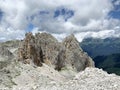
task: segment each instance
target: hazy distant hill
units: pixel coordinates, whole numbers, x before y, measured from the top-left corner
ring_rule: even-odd
[[[114,54],[106,56],[98,56],[94,58],[95,64],[96,67],[101,68],[102,68],[109,73],[115,73],[119,75],[120,75],[120,53],[118,54]]]
[[[94,38],[86,38],[88,39],[84,39],[80,44],[80,45],[84,51],[85,51],[92,57],[93,57],[104,55],[110,55],[116,53],[120,53],[120,38],[110,38],[102,39],[96,38],[98,39]]]
[[[80,44],[80,45],[84,51],[85,51],[92,57],[95,62],[95,66],[99,68],[101,68],[108,72],[109,73],[115,73],[119,75],[120,75],[120,38],[108,38],[104,39],[86,38],[88,39],[84,39]]]

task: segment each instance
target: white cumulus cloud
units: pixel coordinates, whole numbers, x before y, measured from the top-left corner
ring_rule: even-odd
[[[85,36],[88,37],[88,35],[101,37],[112,36],[108,34],[110,34],[111,33],[106,33],[106,29],[109,32],[110,32],[115,29],[116,31],[116,27],[120,26],[120,21],[115,19],[109,19],[108,14],[113,8],[113,6],[111,0],[0,0],[0,10],[4,13],[0,22],[0,26],[2,29],[1,34],[0,32],[0,37],[2,40],[6,39],[6,41],[8,37],[12,39],[14,38],[18,38],[22,37],[29,25],[30,24],[32,24],[34,27],[32,31],[33,33],[45,31],[50,33],[54,35],[58,38],[60,39],[68,34],[73,33],[77,36],[80,42],[80,37],[81,39]],[[66,17],[69,17],[67,15],[71,15],[69,14],[71,13],[67,12],[66,16],[64,14],[62,16],[62,14],[55,18],[54,15],[55,15],[55,11],[60,9],[64,9],[69,11],[70,10],[74,13],[69,19],[65,20],[65,16]],[[1,35],[2,32],[5,35]],[[14,35],[14,34],[18,34],[19,35]],[[102,35],[97,35],[100,34]]]

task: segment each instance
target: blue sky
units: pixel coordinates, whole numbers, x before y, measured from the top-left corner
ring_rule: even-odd
[[[3,14],[3,13],[0,9],[0,21],[1,21]]]
[[[3,34],[0,34],[0,41],[4,41],[12,39],[20,39],[25,36],[23,35],[27,32],[33,32],[33,34],[37,32],[47,32],[52,34],[59,39],[63,37],[72,33],[75,34],[76,38],[80,41],[84,38],[89,37],[101,38],[112,37],[119,37],[120,35],[120,0],[70,0],[72,1],[66,0],[48,0],[43,0],[45,1],[37,0],[14,0],[14,3],[13,0],[1,0],[0,3],[1,3],[0,8],[0,32]]]
[[[110,11],[108,15],[112,18],[119,19],[120,19],[120,4],[117,5],[114,3],[120,0],[113,0],[112,5],[113,3],[114,9]]]
[[[57,9],[53,12],[54,14],[53,13],[53,18],[58,19],[56,18],[63,17],[65,22],[67,22],[67,20],[71,18],[73,15],[74,17],[74,11],[72,10],[66,9],[64,7]],[[29,23],[27,28],[26,31],[27,32],[31,32],[34,28],[35,26],[31,23]],[[48,14],[49,16],[49,11],[40,11],[39,14],[42,15]],[[31,19],[34,19],[35,17],[36,16],[32,16]]]

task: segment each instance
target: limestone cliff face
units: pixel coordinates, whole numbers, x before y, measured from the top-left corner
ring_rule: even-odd
[[[75,35],[71,35],[65,38],[61,43],[56,40],[53,36],[47,33],[37,33],[37,34],[33,36],[32,33],[27,33],[25,39],[23,41],[22,46],[21,46],[18,51],[19,59],[25,63],[29,63],[29,64],[33,63],[38,66],[42,66],[42,63],[45,63],[50,66],[57,70],[60,70],[65,67],[70,67],[78,71],[84,70],[85,68],[91,66],[89,67],[94,67],[94,63],[90,57],[85,53],[83,51],[79,46],[79,43],[74,36]]]
[[[79,43],[75,37],[73,36],[75,35],[71,35],[67,37],[63,40],[63,45],[65,46],[66,50],[66,58],[67,56],[66,61],[69,61],[69,63],[72,67],[77,69],[77,71],[83,70],[87,67],[92,66],[90,67],[94,67],[94,63],[90,57],[85,53],[79,45]]]
[[[40,66],[42,65],[42,59],[44,58],[40,57],[44,55],[42,55],[42,51],[41,48],[37,46],[35,39],[35,37],[31,34],[33,33],[28,33],[27,32],[26,37],[23,41],[23,44],[21,48],[19,48],[19,53],[18,51],[19,55],[19,60],[21,60],[25,63],[31,64],[30,63],[31,59],[32,61],[35,65]]]

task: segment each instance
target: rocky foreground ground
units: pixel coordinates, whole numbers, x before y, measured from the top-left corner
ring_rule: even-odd
[[[43,64],[43,66],[41,67],[35,67],[28,64],[25,64],[17,62],[5,68],[0,71],[0,90],[120,90],[120,76],[118,76],[114,74],[108,74],[104,71],[102,69],[94,68],[86,68],[85,70],[78,73],[75,72],[70,69],[68,70],[63,69],[63,70],[59,72],[55,70],[47,65]]]
[[[74,36],[74,35],[69,36],[64,39],[63,42],[58,42],[52,35],[45,33],[39,33],[34,36],[32,33],[28,33],[23,41],[9,41],[4,43],[0,43],[0,90],[120,90],[120,76],[118,76],[114,74],[109,74],[101,69],[96,68],[95,69],[93,60],[79,47],[79,43]]]

